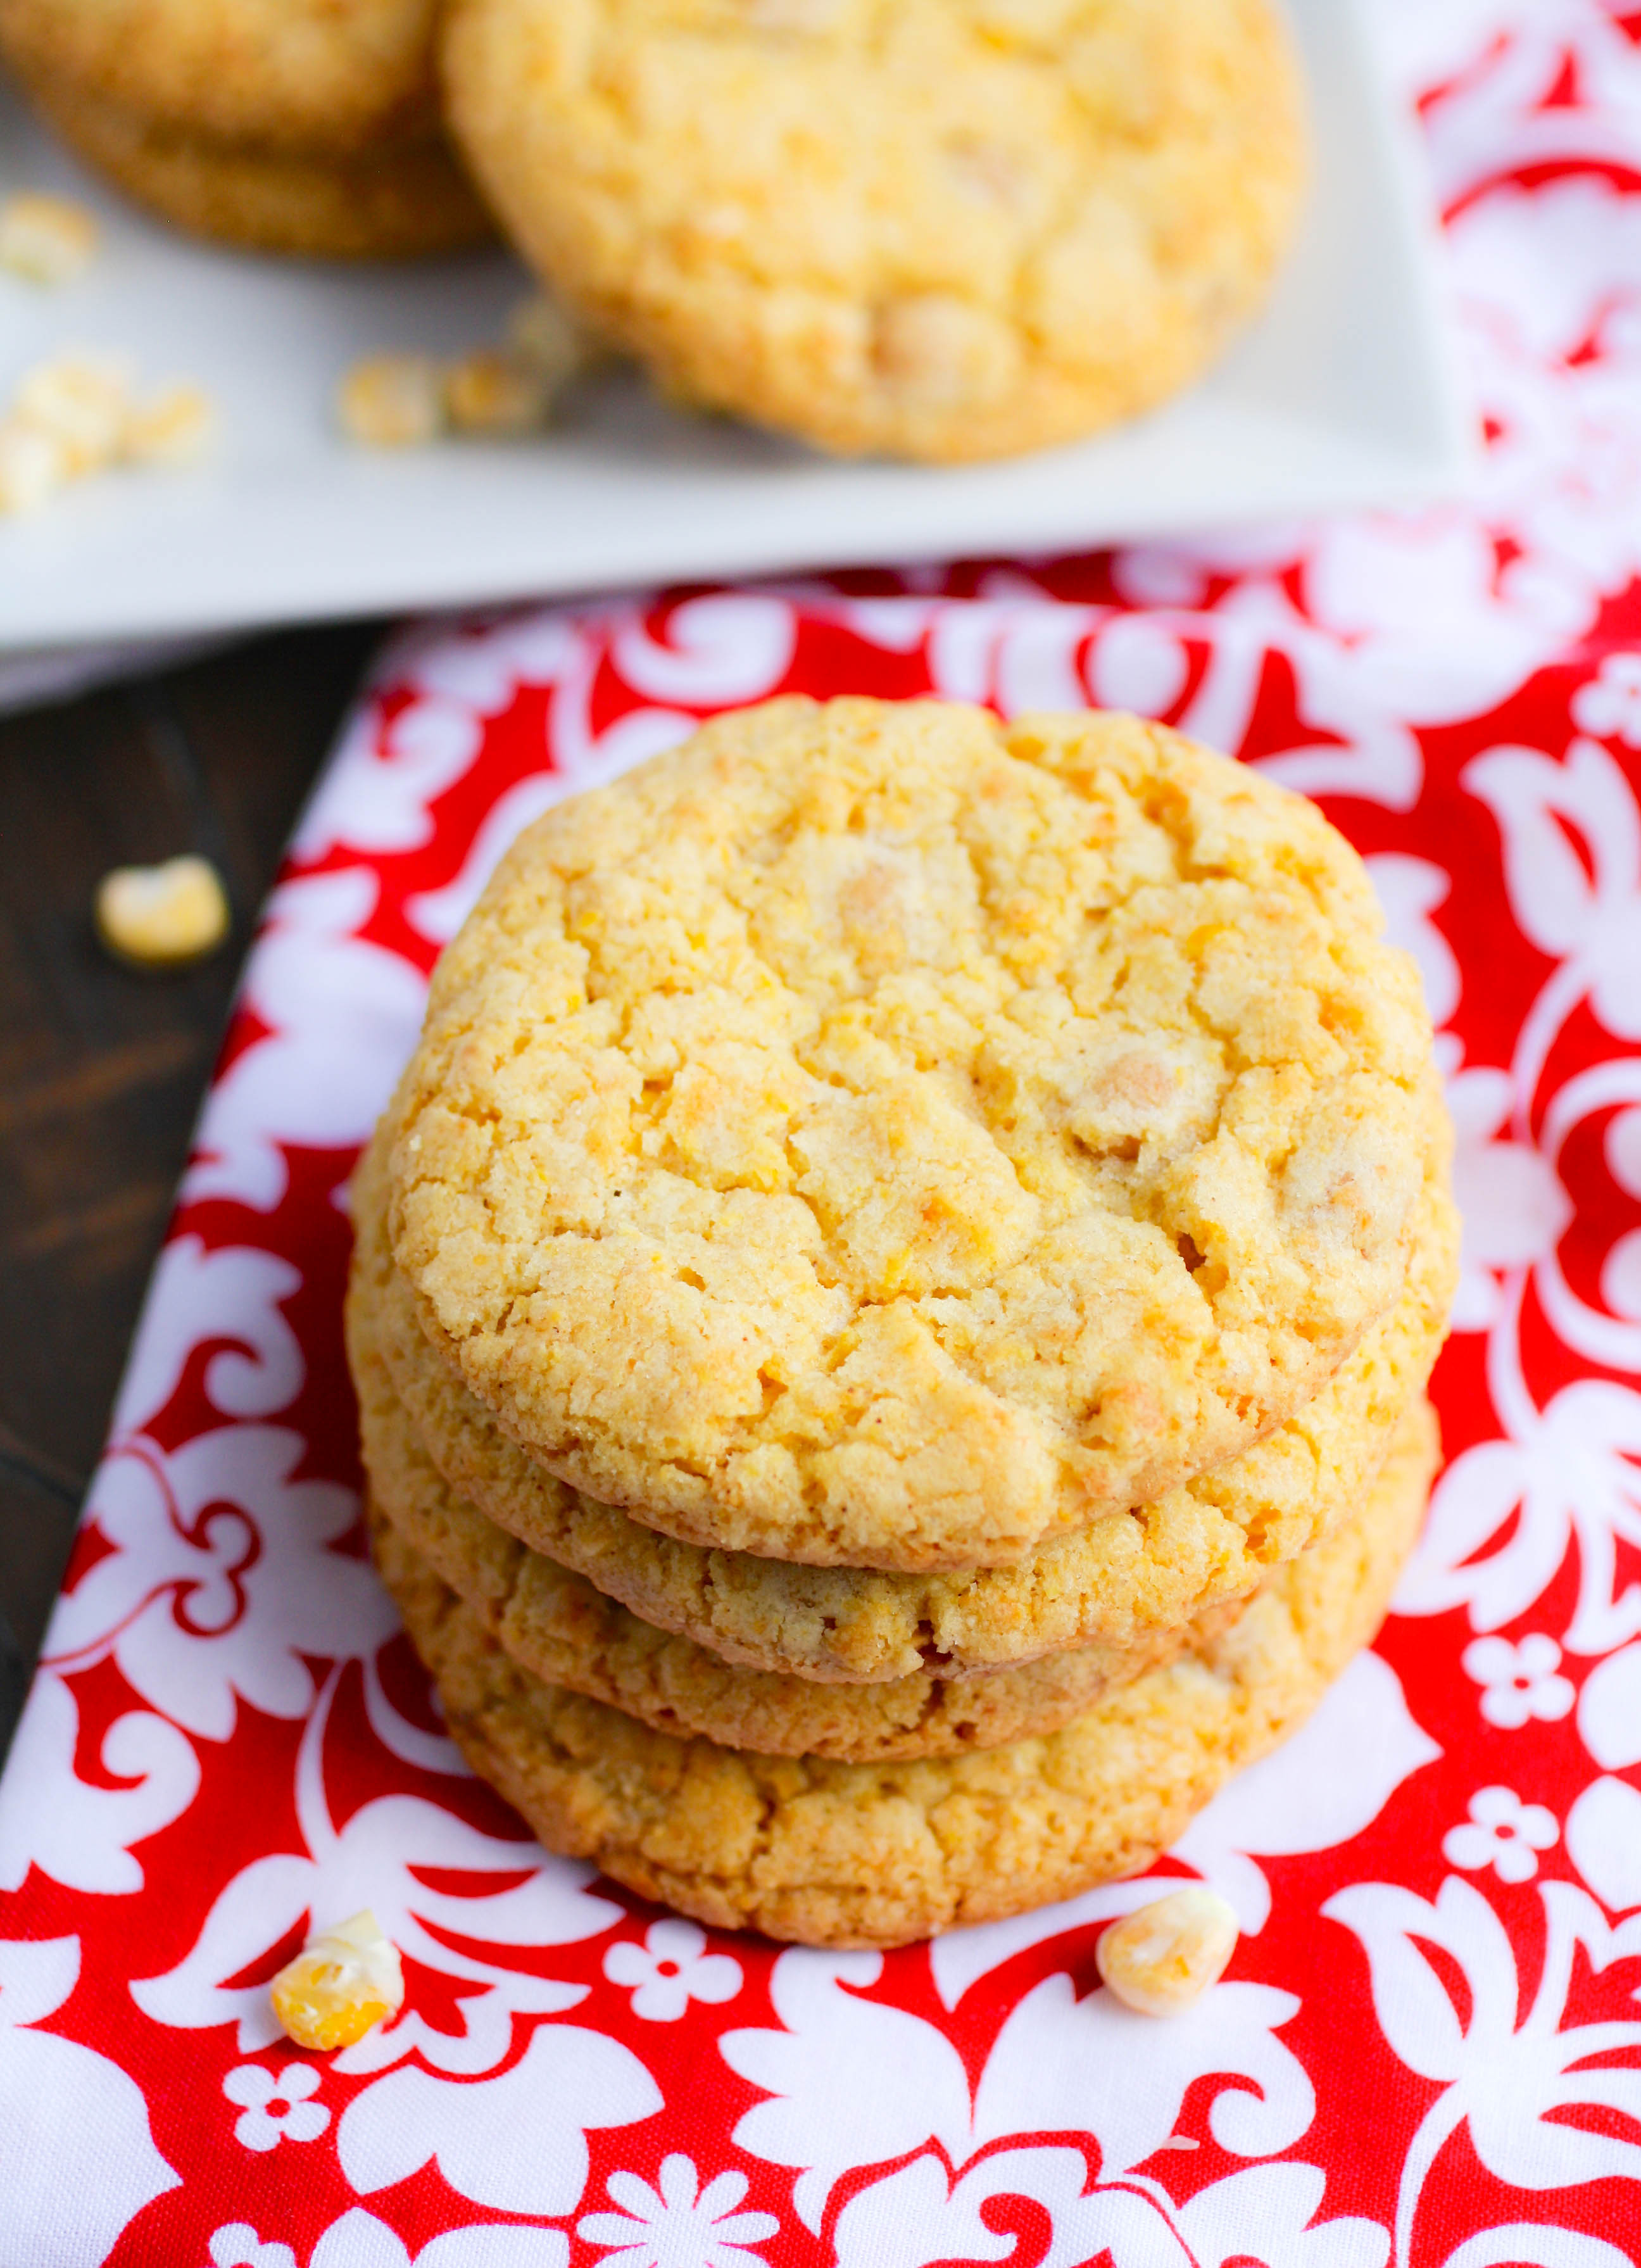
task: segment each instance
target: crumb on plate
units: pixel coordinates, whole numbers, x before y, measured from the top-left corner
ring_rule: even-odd
[[[338,414],[343,431],[353,441],[378,449],[422,446],[437,438],[445,426],[444,377],[437,362],[429,356],[405,353],[374,356],[356,362],[345,373],[338,394]]]
[[[202,387],[188,383],[175,383],[133,407],[127,422],[121,454],[133,463],[178,466],[196,462],[213,439],[217,426],[216,406]]]
[[[445,379],[445,404],[450,425],[456,431],[511,436],[541,429],[550,416],[554,391],[551,379],[541,367],[519,354],[503,350],[485,350],[463,357],[451,365]]]
[[[88,268],[97,251],[99,230],[93,214],[72,201],[46,193],[27,192],[12,195],[0,203],[0,268],[39,284],[55,287],[72,282]]]
[[[70,477],[78,477],[112,463],[121,453],[131,405],[129,365],[120,357],[70,351],[40,363],[26,372],[13,393],[11,417],[54,438],[65,453]]]
[[[0,421],[0,515],[35,510],[70,476],[68,453],[55,437],[14,417]]]
[[[365,446],[391,449],[425,446],[447,433],[506,438],[540,431],[548,424],[564,387],[599,358],[596,348],[556,303],[541,294],[533,294],[514,311],[503,344],[482,348],[445,362],[420,352],[387,352],[358,359],[344,372],[335,397],[338,421],[348,439]]]
[[[43,360],[23,373],[0,420],[0,516],[35,509],[63,486],[118,464],[179,467],[201,456],[217,428],[214,405],[203,390],[191,384],[175,383],[143,400],[134,395],[129,362],[120,357],[72,350]]]

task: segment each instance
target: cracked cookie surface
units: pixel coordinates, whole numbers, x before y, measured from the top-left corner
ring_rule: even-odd
[[[443,40],[453,128],[516,244],[592,326],[647,360],[674,394],[788,431],[831,449],[958,460],[1028,449],[1085,433],[1161,400],[1193,379],[1259,302],[1291,232],[1305,173],[1300,82],[1280,16],[1263,0],[454,0]]]
[[[1007,1563],[1050,1536],[1159,1495],[1253,1445],[1308,1400],[1402,1290],[1420,1200],[1447,1141],[1415,967],[1387,945],[1361,861],[1311,804],[1158,726],[1109,714],[997,719],[957,704],[784,699],[717,720],[681,749],[551,812],[514,845],[436,972],[423,1037],[397,1098],[387,1209],[393,1251],[430,1344],[543,1469],[681,1541],[802,1563],[913,1570]]]
[[[423,1447],[449,1486],[527,1545],[575,1571],[651,1624],[688,1637],[733,1664],[828,1683],[879,1683],[914,1676],[933,1666],[958,1674],[990,1671],[1089,1643],[1127,1649],[1247,1592],[1337,1524],[1378,1472],[1402,1412],[1424,1387],[1444,1335],[1457,1273],[1459,1224],[1441,1172],[1434,1172],[1417,1215],[1408,1279],[1395,1309],[1374,1325],[1314,1399],[1255,1448],[1157,1499],[1043,1545],[1013,1566],[925,1575],[800,1565],[691,1545],[661,1535],[545,1474],[502,1430],[427,1344],[386,1245],[383,1179],[390,1118],[366,1154],[354,1186],[357,1248],[349,1300],[349,1337],[357,1375],[381,1362]]]
[[[1420,1403],[1363,1508],[1325,1542],[1280,1570],[1229,1631],[1128,1685],[1058,1732],[976,1755],[885,1765],[769,1757],[659,1734],[607,1707],[536,1680],[512,1664],[466,1604],[385,1527],[376,1536],[379,1566],[437,1683],[450,1729],[477,1771],[514,1805],[548,1850],[591,1860],[627,1887],[710,1923],[822,1946],[894,1945],[1069,1897],[1101,1881],[1140,1870],[1175,1837],[1228,1777],[1291,1733],[1379,1625],[1419,1523],[1438,1454],[1434,1414]]]

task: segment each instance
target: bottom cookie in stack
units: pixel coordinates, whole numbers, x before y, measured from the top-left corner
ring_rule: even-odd
[[[453,250],[483,241],[493,231],[485,210],[443,135],[367,146],[345,154],[277,148],[183,131],[76,87],[63,87],[30,74],[26,84],[37,108],[76,151],[132,198],[189,232],[258,250],[337,259],[409,256]]]
[[[494,232],[487,212],[443,135],[365,146],[348,154],[283,149],[183,131],[79,89],[65,89],[35,80],[29,86],[37,107],[70,145],[134,200],[189,232],[258,250],[335,259],[403,257],[453,250],[483,241]]]
[[[865,1763],[768,1753],[673,1733],[523,1668],[497,1640],[495,1600],[462,1597],[376,1506],[372,1537],[378,1566],[435,1682],[452,1732],[475,1770],[519,1809],[548,1849],[592,1861],[630,1889],[717,1926],[757,1928],[773,1938],[837,1947],[894,1945],[1045,1904],[1144,1867],[1229,1777],[1293,1731],[1356,1653],[1373,1638],[1418,1528],[1439,1455],[1435,1416],[1422,1396],[1405,1415],[1390,1455],[1362,1505],[1320,1543],[1276,1572],[1239,1611],[1191,1630],[1174,1659],[1145,1668],[1052,1731],[960,1753]]]

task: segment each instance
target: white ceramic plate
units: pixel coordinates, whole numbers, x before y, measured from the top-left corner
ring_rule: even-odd
[[[350,450],[334,433],[329,408],[338,376],[358,354],[395,346],[453,350],[491,341],[522,289],[521,273],[499,253],[404,269],[329,269],[221,253],[166,232],[99,191],[0,94],[0,188],[55,186],[97,204],[107,225],[103,255],[84,279],[52,293],[0,275],[0,389],[41,356],[73,344],[129,352],[147,377],[201,380],[221,405],[224,439],[210,465],[188,473],[119,474],[84,483],[34,515],[0,523],[0,651],[799,567],[1087,547],[1260,519],[1418,500],[1461,484],[1469,446],[1432,281],[1432,242],[1403,128],[1365,48],[1358,0],[1291,0],[1313,88],[1316,178],[1303,239],[1264,320],[1200,387],[1172,407],[1108,438],[1027,459],[954,471],[833,461],[747,429],[671,412],[626,374],[592,388],[566,428],[524,446],[449,445],[395,456]]]

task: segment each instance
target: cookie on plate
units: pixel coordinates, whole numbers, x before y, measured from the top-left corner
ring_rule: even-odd
[[[1230,1629],[1119,1690],[1058,1732],[981,1753],[883,1765],[769,1757],[658,1732],[614,1709],[534,1678],[497,1646],[483,1621],[385,1525],[374,1537],[379,1566],[436,1682],[450,1729],[476,1771],[515,1805],[548,1850],[591,1860],[627,1887],[716,1926],[754,1927],[775,1938],[828,1946],[894,1945],[1047,1904],[1142,1868],[1174,1838],[1227,1778],[1291,1734],[1380,1624],[1422,1514],[1437,1453],[1434,1415],[1419,1403],[1363,1509],[1314,1550],[1279,1570]]]
[[[1456,1278],[1460,1226],[1441,1171],[1425,1191],[1403,1294],[1309,1403],[1262,1443],[1152,1502],[1047,1543],[1013,1566],[924,1575],[802,1566],[677,1542],[548,1476],[502,1430],[426,1342],[386,1245],[383,1182],[391,1116],[365,1155],[353,1187],[357,1245],[347,1320],[356,1380],[383,1371],[423,1452],[449,1487],[531,1549],[573,1570],[651,1625],[688,1638],[727,1661],[789,1677],[849,1683],[909,1680],[933,1671],[957,1677],[1015,1666],[1061,1649],[1095,1646],[1122,1653],[1252,1590],[1268,1573],[1336,1527],[1382,1464],[1402,1414],[1424,1388],[1443,1337]]]
[[[478,240],[490,232],[488,217],[443,130],[433,60],[434,0],[0,0],[0,51],[64,138],[131,195],[182,227],[259,247],[345,257],[437,250]]]
[[[335,153],[372,144],[424,139],[438,127],[438,103],[432,61],[437,0],[0,0],[0,48],[29,78],[92,95],[179,131],[275,147]]]
[[[250,249],[332,259],[404,257],[458,249],[484,239],[491,226],[471,184],[443,137],[364,147],[342,157],[191,136],[76,91],[65,95],[36,85],[34,104],[70,145],[134,200],[180,229]]]
[[[394,1259],[440,1359],[545,1471],[682,1541],[796,1562],[917,1571],[1009,1563],[1055,1535],[1160,1496],[1271,1433],[1314,1394],[1402,1294],[1429,1183],[1444,1172],[1448,1136],[1416,968],[1388,946],[1361,861],[1310,803],[1157,725],[1101,713],[999,720],[957,703],[784,700],[717,719],[685,747],[549,813],[515,843],[436,973],[424,1032],[397,1101],[387,1204]]]
[[[1300,80],[1283,22],[1266,0],[454,0],[443,43],[452,126],[519,248],[595,328],[645,359],[670,391],[839,450],[950,460],[999,455],[1078,437],[1155,404],[1194,379],[1262,299],[1296,222],[1305,169]]]

